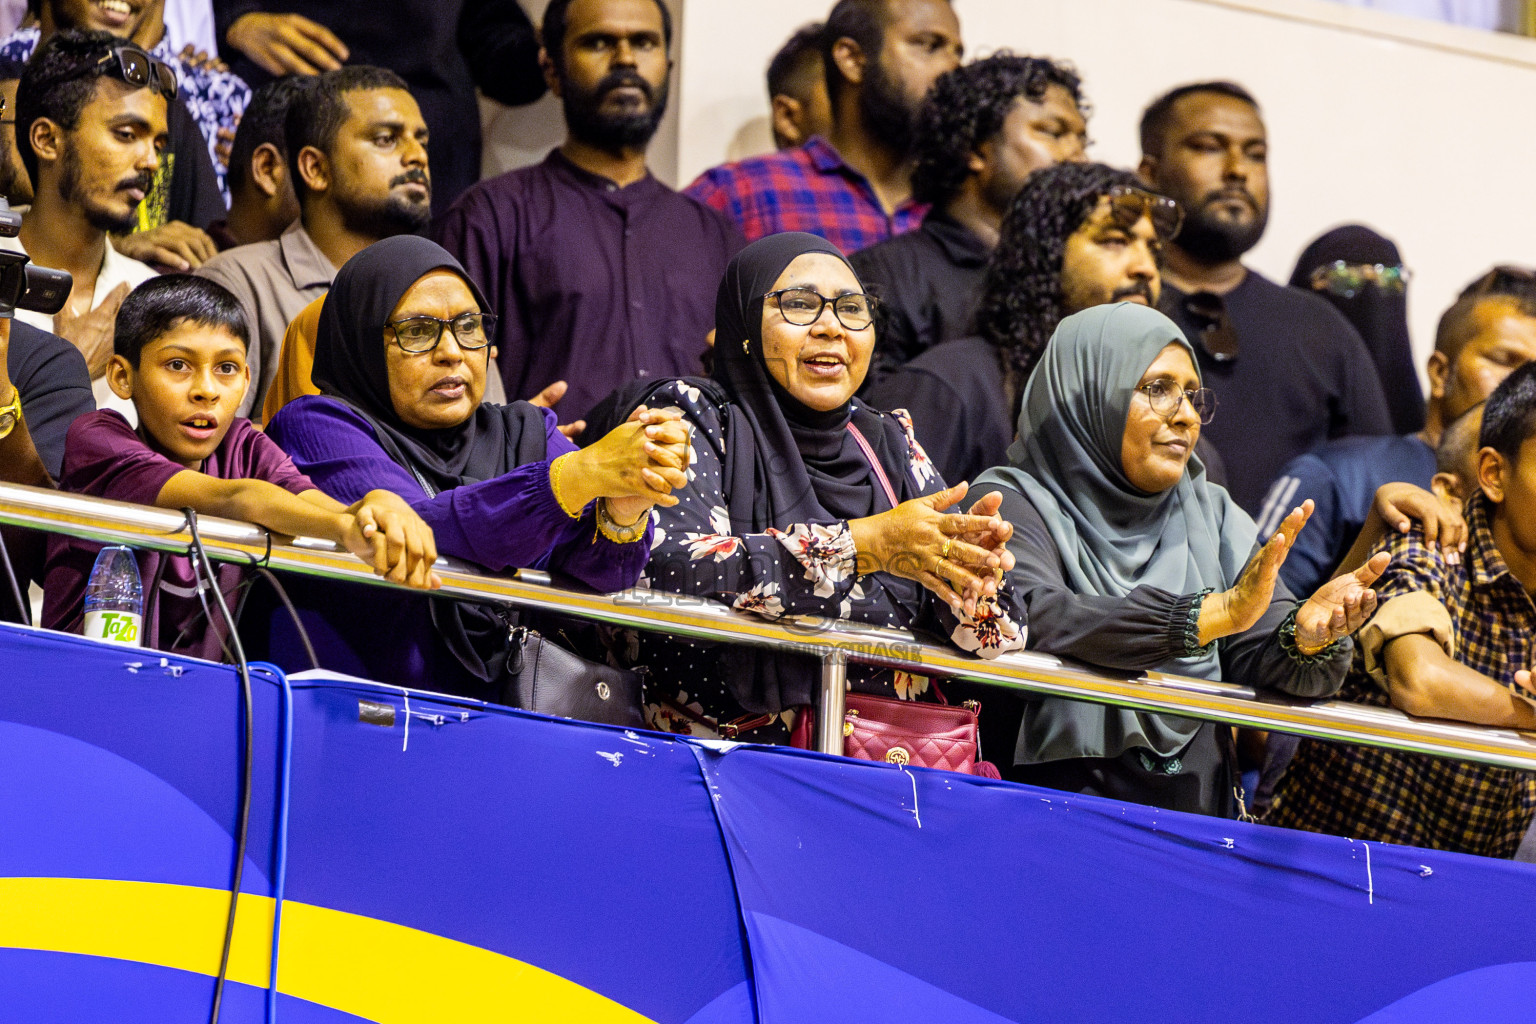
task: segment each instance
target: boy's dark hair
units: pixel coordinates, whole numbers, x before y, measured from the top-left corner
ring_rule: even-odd
[[[393,70],[367,65],[346,65],[312,78],[308,84],[291,95],[284,122],[284,135],[289,167],[296,195],[302,201],[309,192],[298,170],[298,155],[307,145],[329,156],[340,128],[349,114],[344,95],[350,92],[389,89],[410,91],[405,81]]]
[[[1088,219],[1100,201],[1115,186],[1145,188],[1132,173],[1097,163],[1061,163],[1035,171],[1014,199],[1002,221],[998,244],[986,267],[976,316],[979,333],[999,349],[1007,366],[1015,373],[1020,390],[1064,314],[1061,275],[1066,240]]]
[[[1528,439],[1536,435],[1536,363],[1526,363],[1515,370],[1498,385],[1485,404],[1479,440],[1479,448],[1492,448],[1512,464],[1518,459],[1520,447]]]
[[[38,160],[30,142],[30,128],[40,117],[51,120],[67,131],[73,131],[78,127],[81,112],[94,96],[98,79],[109,76],[112,62],[101,63],[101,58],[130,43],[105,32],[80,30],[66,30],[55,34],[39,45],[23,69],[18,86],[15,123],[17,149],[34,187],[38,187]]]
[[[567,27],[567,11],[573,0],[551,0],[544,12],[540,30],[541,44],[557,70],[563,74],[563,44]],[[662,16],[664,43],[670,54],[673,37],[672,18],[664,0],[654,0]]]
[[[244,186],[250,173],[250,163],[255,150],[266,143],[274,146],[286,164],[288,155],[285,133],[286,116],[295,96],[312,85],[313,79],[307,76],[286,75],[267,82],[254,92],[241,117],[231,147],[227,180],[230,192],[234,193]]]
[[[1161,151],[1164,136],[1168,129],[1173,107],[1186,96],[1201,93],[1212,93],[1238,100],[1252,107],[1257,114],[1261,110],[1257,101],[1244,87],[1232,82],[1219,80],[1187,84],[1173,89],[1154,100],[1145,110],[1140,120],[1139,131],[1141,150],[1144,155],[1158,155]]]
[[[243,307],[232,293],[214,281],[186,274],[168,274],[148,280],[136,288],[123,300],[115,321],[114,352],[137,369],[143,348],[184,322],[227,331],[248,348],[250,334]]]
[[[813,72],[819,74],[823,73],[821,54],[823,23],[808,23],[798,29],[784,44],[771,60],[766,75],[768,93],[770,97],[777,95],[796,95],[796,80]]]
[[[1068,66],[1048,59],[1014,55],[1005,51],[942,74],[935,82],[919,110],[914,139],[916,163],[912,178],[913,199],[942,207],[953,199],[970,173],[967,160],[978,145],[996,136],[1015,101],[1022,97],[1038,103],[1052,84],[1065,88],[1081,110],[1084,106],[1078,74]]]

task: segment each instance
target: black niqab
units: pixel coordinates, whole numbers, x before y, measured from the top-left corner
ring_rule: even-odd
[[[1351,297],[1311,289],[1311,276],[1316,269],[1340,260],[1358,264],[1396,266],[1403,262],[1395,244],[1373,230],[1360,225],[1348,225],[1328,231],[1303,250],[1289,284],[1320,295],[1332,304],[1354,325],[1364,341],[1381,379],[1395,431],[1399,434],[1414,433],[1424,426],[1424,399],[1410,344],[1405,293],[1388,293],[1368,284]]]

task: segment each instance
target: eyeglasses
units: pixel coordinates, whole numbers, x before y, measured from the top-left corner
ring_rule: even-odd
[[[827,305],[831,305],[835,316],[842,326],[850,330],[863,330],[872,324],[874,313],[874,299],[864,293],[850,293],[833,297],[827,297],[810,288],[788,288],[765,294],[764,298],[774,300],[786,321],[797,326],[810,326],[816,322]]]
[[[1146,395],[1153,412],[1169,421],[1176,415],[1184,399],[1188,401],[1203,425],[1212,421],[1217,404],[1216,394],[1212,389],[1203,387],[1190,390],[1183,389],[1174,381],[1166,379],[1157,379],[1141,385],[1136,389]]]
[[[1237,333],[1228,315],[1223,298],[1215,293],[1204,291],[1189,294],[1183,298],[1183,309],[1196,330],[1196,339],[1207,354],[1219,362],[1231,362],[1237,358],[1240,346]]]
[[[1172,239],[1182,226],[1183,214],[1177,202],[1170,198],[1133,186],[1119,185],[1111,188],[1107,192],[1110,214],[1118,225],[1128,230],[1144,217],[1149,217],[1158,236],[1164,239]]]
[[[1346,298],[1353,298],[1368,286],[1373,286],[1381,292],[1389,294],[1402,294],[1411,276],[1409,269],[1400,265],[1369,264],[1353,263],[1340,259],[1316,268],[1310,276],[1310,285],[1314,290],[1323,291]]]
[[[466,313],[447,320],[425,315],[407,317],[385,324],[391,329],[400,348],[408,353],[424,353],[433,351],[439,344],[444,327],[451,327],[455,341],[462,350],[477,350],[485,348],[489,343],[489,335],[494,331],[496,315],[485,313]]]
[[[103,65],[112,64],[108,71],[131,86],[151,89],[170,101],[178,95],[177,77],[169,65],[156,59],[139,47],[130,45],[116,46],[93,64],[81,66],[46,80],[44,84],[52,85],[90,75]]]

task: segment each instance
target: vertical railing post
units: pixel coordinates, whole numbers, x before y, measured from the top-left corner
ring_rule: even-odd
[[[847,680],[847,656],[842,650],[829,650],[822,655],[821,686],[818,696],[815,747],[820,752],[842,755],[844,749],[843,734]]]

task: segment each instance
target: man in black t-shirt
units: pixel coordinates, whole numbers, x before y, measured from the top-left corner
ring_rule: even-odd
[[[1241,257],[1261,239],[1268,217],[1267,137],[1256,101],[1242,87],[1222,81],[1178,87],[1152,103],[1142,117],[1140,176],[1158,192],[1176,200],[1185,212],[1182,229],[1165,251],[1161,308],[1182,328],[1196,348],[1204,384],[1216,391],[1221,408],[1204,433],[1224,458],[1232,497],[1251,514],[1258,514],[1267,489],[1288,461],[1335,437],[1392,433],[1391,420],[1378,375],[1360,336],[1338,311],[1320,297],[1276,284],[1242,264]]]
[[[0,482],[50,487],[60,471],[68,427],[77,416],[96,409],[84,357],[71,343],[12,319],[0,319]],[[5,527],[4,540],[20,586],[41,578],[45,535]],[[21,621],[8,581],[0,577],[0,621]],[[20,410],[13,404],[19,398]]]

